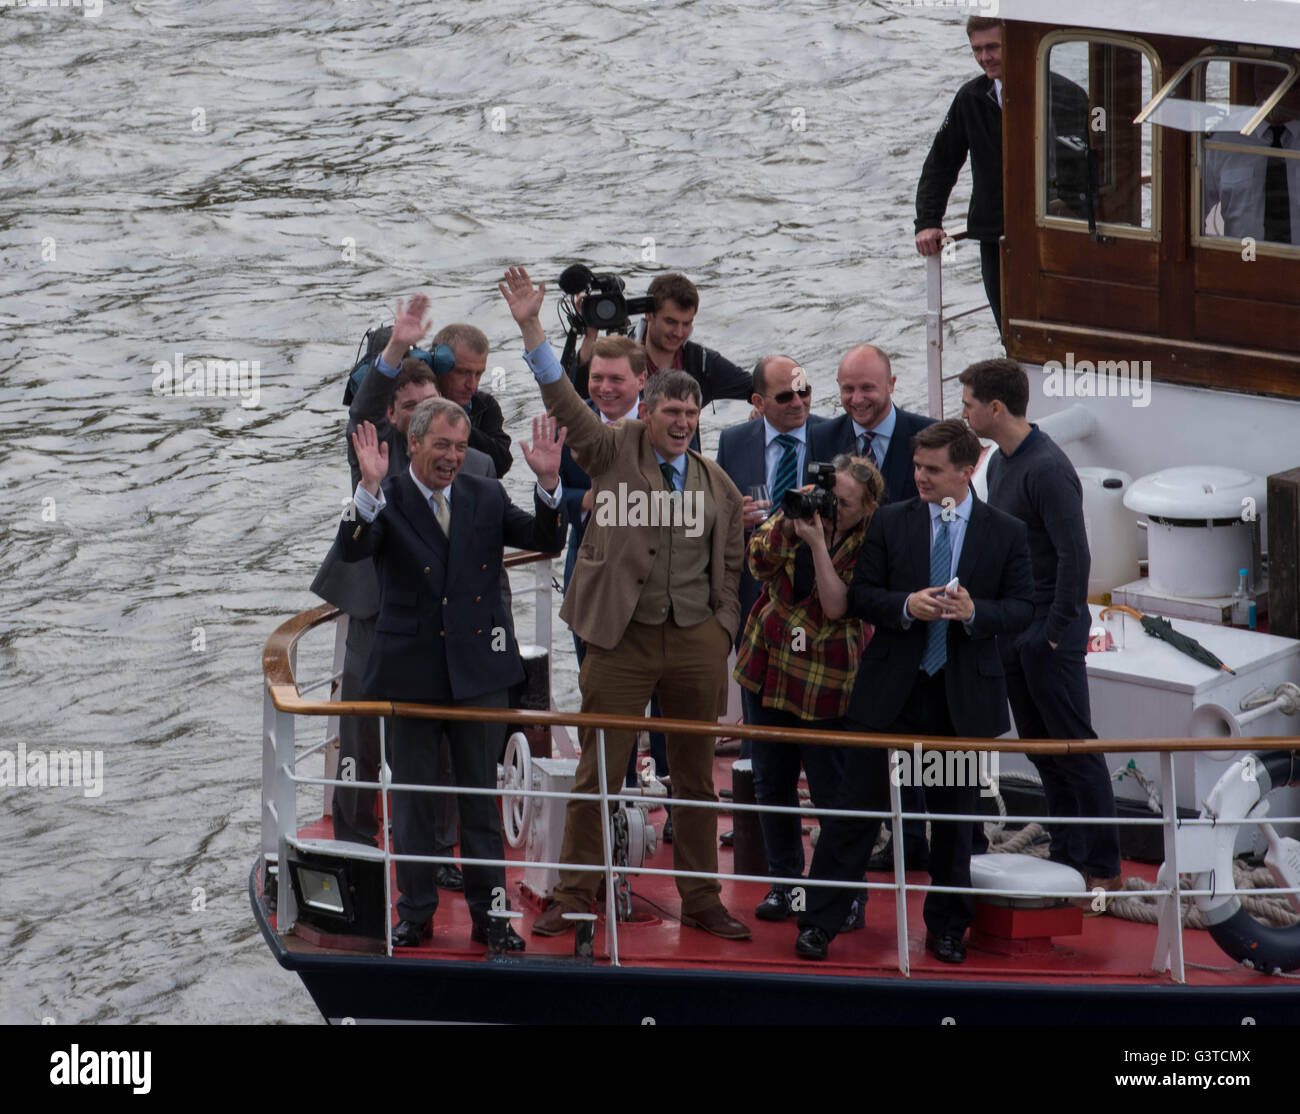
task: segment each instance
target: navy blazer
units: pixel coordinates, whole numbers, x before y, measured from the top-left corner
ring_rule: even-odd
[[[744,497],[748,495],[750,486],[767,483],[765,424],[762,418],[758,417],[723,430],[720,434],[716,459]],[[748,617],[763,592],[762,585],[750,574],[747,559],[742,567],[739,591],[741,624],[737,634],[736,645],[740,644]],[[804,464],[831,459],[816,455],[813,430],[827,424],[827,420],[815,415],[809,415]],[[797,479],[796,487],[809,482],[805,476]],[[748,529],[745,536],[747,545],[753,531]]]
[[[919,430],[933,423],[935,419],[895,407],[897,420],[885,459],[879,467],[886,487],[882,503],[898,502],[917,497],[910,440]],[[856,454],[857,444],[850,415],[845,413],[818,426],[817,449],[826,455],[816,458],[829,460],[839,453]]]
[[[551,510],[535,493],[536,515],[530,515],[513,505],[499,482],[460,473],[452,484],[450,542],[437,523],[431,508],[407,473],[383,481],[386,504],[372,523],[342,521],[339,532],[342,557],[349,562],[373,556],[380,583],[380,601],[373,646],[361,689],[368,698],[432,702],[463,700],[508,688],[523,679],[524,674],[509,618],[503,611],[500,582],[504,546],[558,553],[563,543],[563,509]]]
[[[944,671],[949,714],[957,737],[996,737],[1010,728],[1005,678],[995,639],[999,635],[1013,634],[1027,628],[1033,617],[1033,583],[1025,524],[975,498],[962,546],[956,575],[976,606],[969,634],[960,621],[936,620],[947,624],[947,660]],[[873,623],[875,633],[862,655],[848,715],[870,732],[885,732],[898,719],[915,684],[926,646],[929,623],[916,620],[903,629],[903,606],[909,594],[930,585],[930,505],[916,498],[882,507],[872,516],[849,589],[848,613]]]

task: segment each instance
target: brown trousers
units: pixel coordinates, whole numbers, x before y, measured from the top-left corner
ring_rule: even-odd
[[[731,638],[714,618],[697,625],[683,629],[670,620],[657,626],[631,622],[617,648],[607,651],[588,643],[579,678],[583,713],[642,715],[652,694],[657,691],[664,717],[715,722],[725,687]],[[691,800],[717,801],[713,783],[714,737],[667,733],[666,741],[673,796],[674,870],[717,873],[717,810],[689,808]],[[560,862],[597,865],[604,860],[599,800],[570,800],[567,805],[565,830]],[[602,875],[597,872],[562,871],[555,892],[556,903],[568,911],[586,911],[595,897]],[[684,915],[695,915],[719,905],[720,883],[713,878],[676,878]],[[609,792],[618,792],[636,737],[630,731],[606,731],[604,749]],[[599,793],[599,777],[595,729],[581,731],[582,752],[576,772],[574,793]]]

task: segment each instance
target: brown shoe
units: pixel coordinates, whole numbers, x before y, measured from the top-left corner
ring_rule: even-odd
[[[1123,889],[1123,880],[1122,875],[1108,877],[1085,875],[1085,882],[1088,892],[1086,896],[1070,900],[1070,904],[1084,911],[1086,917],[1101,916],[1105,911],[1109,900],[1103,896],[1101,909],[1096,908],[1097,891],[1108,893],[1120,893]]]
[[[572,911],[552,901],[548,909],[535,920],[530,930],[532,934],[549,937],[560,936],[574,928],[575,922],[565,919],[565,914]]]
[[[751,935],[750,928],[730,915],[723,906],[720,904],[692,915],[683,913],[681,917],[681,923],[686,926],[701,929],[711,934],[724,939],[749,939]]]

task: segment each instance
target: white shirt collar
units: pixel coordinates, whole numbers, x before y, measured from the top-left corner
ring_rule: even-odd
[[[770,445],[777,437],[781,435],[779,431],[775,430],[764,415],[762,419],[765,431],[765,446]],[[801,442],[806,441],[806,431],[807,427],[806,423],[796,429],[789,431],[788,435]]]
[[[451,485],[441,489],[432,489],[428,487],[420,480],[416,476],[414,472],[413,466],[408,466],[408,472],[410,477],[427,502],[431,501],[433,495],[436,490],[440,491],[449,504],[450,498]]]
[[[963,501],[957,504],[953,511],[955,517],[960,518],[968,524],[973,506],[973,497],[968,487],[966,496]],[[935,519],[943,515],[944,507],[940,504],[928,503],[932,525]]]

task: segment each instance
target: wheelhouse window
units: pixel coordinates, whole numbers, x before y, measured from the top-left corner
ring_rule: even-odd
[[[1245,241],[1278,247],[1300,244],[1300,80],[1296,61],[1265,51],[1265,56],[1240,48],[1212,48],[1180,69],[1143,112],[1142,118],[1194,134],[1195,192],[1193,240],[1236,249]]]
[[[1151,97],[1158,71],[1154,53],[1143,43],[1067,32],[1045,37],[1040,57],[1039,122],[1043,140],[1039,152],[1039,218],[1041,223],[1096,234],[1099,227],[1110,234],[1151,238],[1157,233],[1153,168],[1156,164],[1152,125],[1133,122],[1140,109]]]

